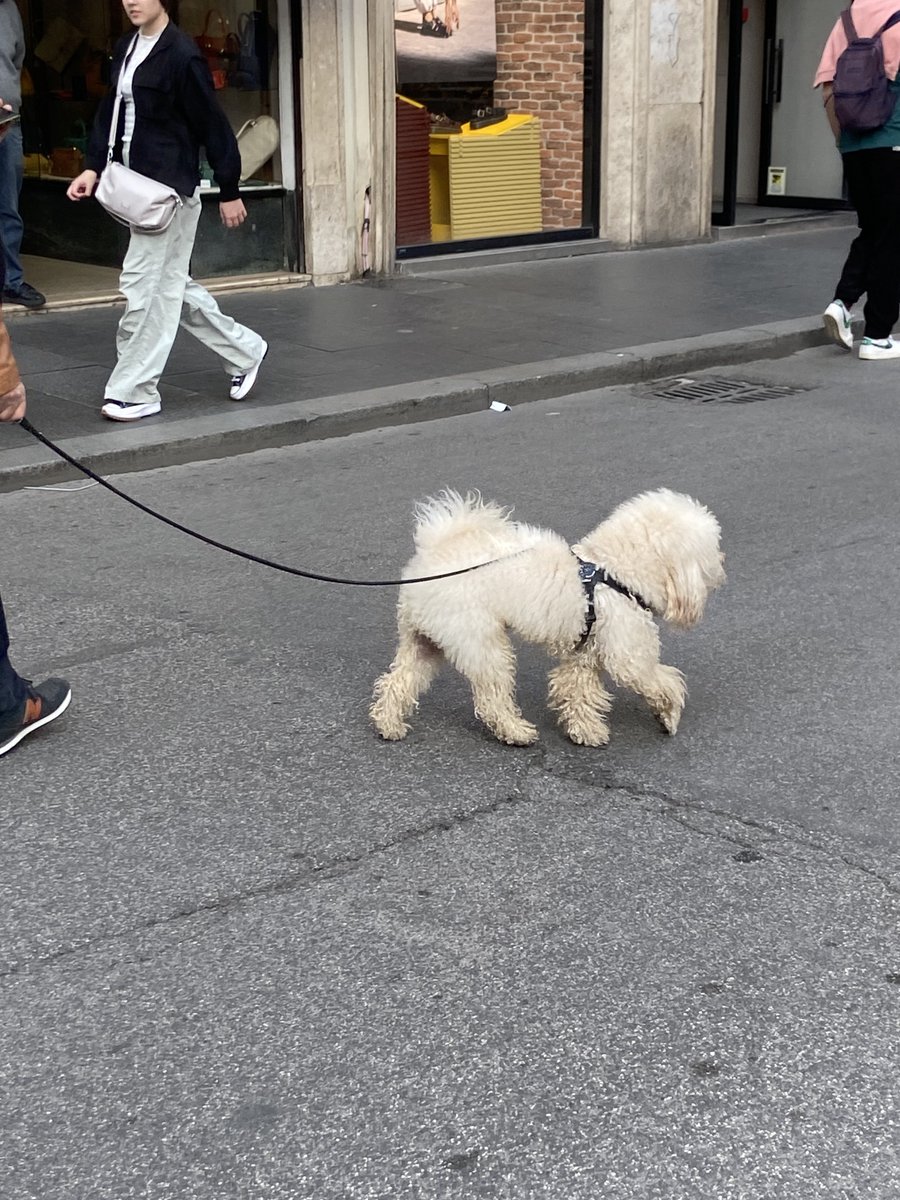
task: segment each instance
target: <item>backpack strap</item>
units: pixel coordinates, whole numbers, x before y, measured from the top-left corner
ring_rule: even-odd
[[[880,28],[874,36],[879,37],[888,29],[900,22],[900,11],[893,14]]]
[[[841,12],[841,19],[843,23],[844,31],[847,39],[848,45],[852,45],[857,39],[857,33],[853,22],[850,7]]]
[[[852,44],[859,38],[852,18],[851,9],[847,8],[840,13],[845,34],[849,45]],[[872,40],[879,37],[888,29],[900,22],[900,11],[898,11],[888,18],[872,37]]]

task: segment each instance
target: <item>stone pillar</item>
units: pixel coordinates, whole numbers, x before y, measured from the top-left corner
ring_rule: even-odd
[[[369,269],[374,274],[391,274],[395,268],[396,238],[396,151],[395,118],[396,67],[393,0],[369,0],[369,51],[370,141],[371,147],[370,180],[372,214],[369,242]]]
[[[603,120],[601,162],[601,233],[623,246],[692,240],[708,236],[710,223],[713,138],[717,0],[607,0],[603,31]]]
[[[301,0],[303,48],[300,69],[301,148],[305,267],[317,285],[347,280],[360,272],[360,236],[364,207],[364,197],[371,170],[367,13],[367,0]]]

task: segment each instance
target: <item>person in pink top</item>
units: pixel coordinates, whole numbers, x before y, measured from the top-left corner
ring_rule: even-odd
[[[866,294],[864,335],[859,350],[859,358],[869,360],[900,358],[900,341],[894,341],[892,334],[900,312],[900,82],[897,77],[900,66],[900,23],[882,33],[885,71],[897,100],[892,114],[882,127],[865,133],[842,131],[835,116],[832,86],[839,57],[849,44],[841,18],[836,22],[827,41],[814,80],[814,86],[822,88],[824,105],[842,156],[850,200],[857,213],[859,232],[851,246],[832,300],[823,313],[823,322],[832,340],[852,351],[853,343],[850,309],[862,295]],[[851,14],[857,37],[873,37],[900,8],[900,0],[853,0]]]

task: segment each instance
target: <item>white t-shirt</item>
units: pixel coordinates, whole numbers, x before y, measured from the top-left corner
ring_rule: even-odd
[[[122,95],[125,112],[123,140],[123,145],[126,156],[130,146],[135,124],[135,114],[133,98],[133,78],[136,68],[147,58],[158,41],[162,31],[150,38],[139,33],[136,47],[130,57],[125,68],[121,74],[119,87]]]

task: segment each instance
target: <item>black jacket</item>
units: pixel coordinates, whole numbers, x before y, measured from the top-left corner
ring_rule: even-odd
[[[148,57],[135,70],[133,82],[135,124],[128,163],[133,170],[174,188],[180,195],[191,196],[200,182],[199,162],[200,148],[204,147],[223,201],[239,199],[240,155],[234,133],[215,96],[209,68],[195,43],[170,21]],[[101,173],[107,161],[108,139],[119,75],[135,34],[129,34],[118,43],[112,61],[110,87],[97,112],[85,158],[85,167]],[[115,157],[120,160],[125,105],[121,105]]]

